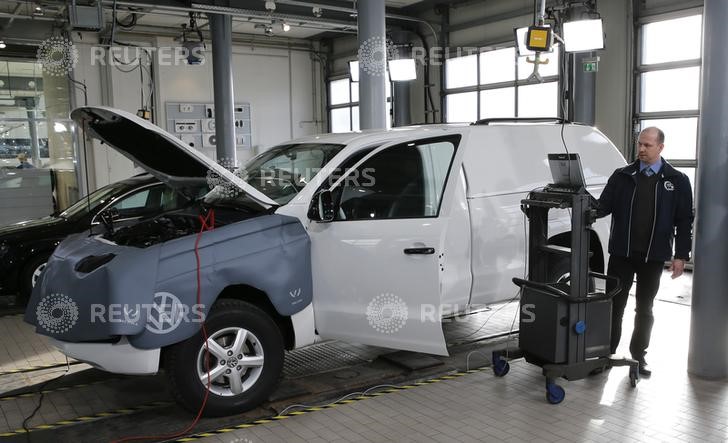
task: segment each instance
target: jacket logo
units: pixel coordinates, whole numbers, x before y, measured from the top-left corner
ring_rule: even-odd
[[[669,181],[665,181],[664,184],[665,189],[668,191],[674,191],[674,187],[673,183]]]
[[[297,288],[297,289],[290,291],[289,290],[289,295],[293,298],[299,298],[302,292],[301,288]]]

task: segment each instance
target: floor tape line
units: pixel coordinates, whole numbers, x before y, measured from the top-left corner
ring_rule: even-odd
[[[46,390],[43,390],[39,392],[27,392],[19,394],[10,395],[6,396],[0,396],[0,402],[15,400],[21,398],[28,398],[36,396],[40,394],[47,394],[55,392],[63,391],[67,391],[73,389],[87,387],[110,382],[116,381],[123,380],[122,378],[109,378],[111,379],[100,380],[88,383],[83,383],[55,388]]]
[[[466,371],[460,371],[453,373],[449,373],[441,376],[404,385],[395,387],[390,387],[384,390],[369,394],[366,394],[355,397],[343,399],[329,405],[309,407],[300,410],[274,416],[264,419],[255,420],[249,423],[244,423],[236,425],[231,425],[215,430],[211,430],[168,441],[171,443],[181,443],[193,441],[220,434],[230,432],[234,430],[247,429],[264,424],[276,422],[284,419],[333,408],[338,406],[350,404],[359,401],[377,397],[391,393],[398,392],[443,381],[450,381],[469,374],[478,373],[491,368],[489,365]]]
[[[36,371],[55,368],[66,367],[67,365],[66,363],[57,363],[59,364],[42,365],[32,366],[24,368],[19,369],[15,369],[0,371],[0,376],[15,374],[31,372]],[[73,366],[73,365],[84,364],[83,362],[70,362],[68,365]]]
[[[121,408],[113,410],[75,418],[60,420],[54,423],[48,424],[42,424],[29,427],[28,431],[22,428],[7,432],[0,433],[0,438],[5,437],[10,437],[24,434],[27,432],[33,432],[59,428],[89,422],[106,418],[131,414],[137,412],[171,405],[171,402],[161,401],[155,401],[140,406]]]

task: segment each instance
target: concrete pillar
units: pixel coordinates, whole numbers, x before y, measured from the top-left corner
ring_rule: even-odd
[[[408,126],[411,122],[410,107],[410,92],[411,82],[405,81],[393,82],[392,93],[393,127]],[[410,45],[410,38],[413,34],[408,31],[391,31],[390,34],[392,40],[397,49],[397,58],[408,58],[412,57],[412,51]]]
[[[388,81],[386,68],[387,58],[385,17],[385,0],[367,0],[357,2],[358,14],[359,68],[359,88],[360,126],[361,130],[370,129],[386,129],[386,82]]]
[[[404,82],[393,82],[393,101],[394,127],[407,126],[411,124],[410,103],[410,82],[402,81]]]
[[[232,68],[232,17],[228,15],[216,14],[208,14],[212,36],[214,105],[215,109],[216,151],[217,161],[230,166],[237,166],[237,156],[235,144],[234,107],[233,75]]]
[[[595,103],[596,89],[595,72],[585,72],[583,68],[583,63],[585,59],[593,58],[594,54],[593,52],[580,53],[572,54],[573,60],[571,97],[571,106],[572,112],[571,121],[583,123],[593,126],[595,123]]]
[[[725,292],[728,285],[728,274],[725,270],[728,260],[728,183],[728,175],[724,174],[728,166],[728,128],[724,124],[728,119],[728,54],[725,50],[725,43],[728,39],[728,3],[724,0],[705,0],[704,9],[701,104],[699,126],[698,158],[699,164],[697,180],[698,195],[695,234],[693,289],[691,316],[691,327],[688,372],[697,376],[710,379],[723,379],[728,377],[728,297]]]
[[[585,72],[583,68],[583,63],[585,59],[591,58],[596,54],[593,52],[578,53],[568,54],[571,60],[570,85],[571,83],[570,93],[569,116],[570,120],[591,125],[595,124],[596,73],[592,72]],[[582,19],[587,11],[583,5],[575,5],[570,8],[569,15],[571,20],[577,20]]]

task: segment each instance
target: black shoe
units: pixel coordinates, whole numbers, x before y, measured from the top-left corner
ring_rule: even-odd
[[[645,360],[640,360],[639,363],[639,367],[638,371],[640,375],[646,377],[650,377],[652,372],[649,366]]]

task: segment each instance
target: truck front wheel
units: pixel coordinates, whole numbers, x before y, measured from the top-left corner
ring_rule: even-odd
[[[570,285],[571,281],[571,267],[569,257],[559,257],[549,263],[548,268],[548,274],[549,282],[554,283],[561,283]],[[596,288],[596,282],[594,277],[588,277],[588,292],[594,292]]]
[[[185,408],[193,413],[198,411],[209,385],[209,395],[204,412],[205,416],[231,415],[252,409],[267,399],[275,388],[282,370],[284,358],[284,344],[280,330],[268,314],[254,305],[240,300],[222,299],[214,304],[206,321],[207,347],[201,330],[192,337],[171,347],[166,353],[165,366],[175,399]]]

